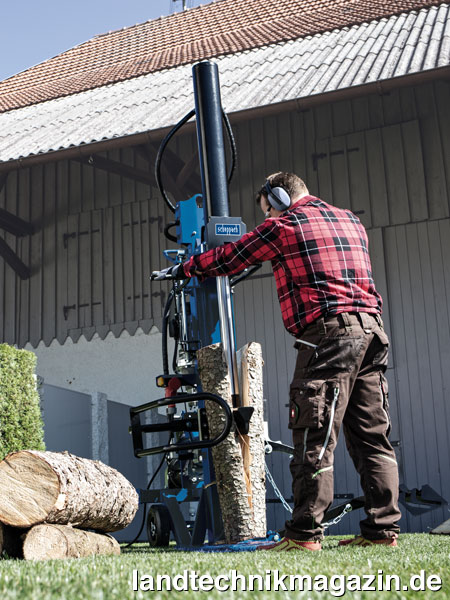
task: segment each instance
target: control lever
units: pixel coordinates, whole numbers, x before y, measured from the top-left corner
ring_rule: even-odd
[[[262,267],[262,263],[259,263],[245,269],[240,273],[237,274],[237,275],[230,279],[230,287],[234,287],[237,284],[251,276],[254,273]]]

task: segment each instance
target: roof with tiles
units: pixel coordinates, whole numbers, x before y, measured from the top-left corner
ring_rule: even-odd
[[[293,101],[301,107],[303,102],[325,94],[386,81],[414,74],[446,69],[447,77],[450,64],[450,3],[436,6],[293,40],[217,57],[223,106],[229,114]],[[192,109],[194,102],[192,84],[192,66],[187,64],[154,72],[138,77],[25,107],[0,114],[0,164],[49,153],[132,136],[146,135],[150,132],[172,125]]]
[[[212,3],[148,22],[98,36],[57,56],[5,80],[0,83],[0,113],[115,83],[158,71],[195,62],[199,60],[221,56],[358,24],[409,11],[450,2],[450,0],[276,0],[217,0]]]

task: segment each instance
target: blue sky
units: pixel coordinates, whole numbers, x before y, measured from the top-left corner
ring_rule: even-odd
[[[178,11],[182,10],[182,0],[173,1],[169,0],[2,0],[1,5],[0,28],[0,81],[86,41],[96,35],[139,23]],[[212,0],[186,0],[186,6],[192,7],[208,3]]]

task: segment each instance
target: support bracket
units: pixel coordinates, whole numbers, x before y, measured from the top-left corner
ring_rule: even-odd
[[[28,235],[34,234],[34,228],[32,224],[11,213],[4,209],[0,208],[0,228],[17,237],[22,237]],[[15,272],[19,275],[21,279],[28,279],[31,274],[30,268],[26,266],[23,262],[6,242],[4,239],[0,238],[0,255]],[[6,182],[9,173],[5,173],[0,178],[0,191],[2,190]]]
[[[29,267],[27,267],[17,255],[4,240],[0,237],[0,255],[14,271],[18,274],[21,279],[25,280],[30,278],[31,272]]]

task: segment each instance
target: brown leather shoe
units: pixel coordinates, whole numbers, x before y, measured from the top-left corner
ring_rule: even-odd
[[[260,550],[264,550],[278,552],[296,550],[305,551],[303,550],[314,551],[318,551],[322,550],[320,541],[308,540],[310,541],[299,541],[291,539],[292,538],[283,537],[280,541],[269,545],[259,546],[255,549]]]
[[[391,547],[397,547],[397,539],[394,537],[372,540],[367,539],[360,535],[356,536],[356,537],[344,540],[339,541],[338,546],[358,546],[362,547],[376,545],[383,545]]]

